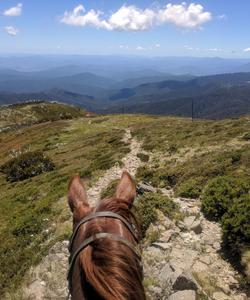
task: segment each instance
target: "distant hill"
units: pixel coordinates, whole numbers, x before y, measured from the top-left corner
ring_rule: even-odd
[[[0,104],[9,104],[32,100],[54,101],[77,105],[82,107],[90,111],[101,113],[118,113],[122,112],[172,115],[183,116],[191,116],[192,112],[191,110],[192,102],[195,103],[194,108],[194,113],[196,117],[203,118],[219,118],[239,116],[250,112],[249,104],[250,100],[250,73],[245,72],[212,75],[196,77],[191,75],[176,75],[168,74],[152,71],[156,76],[151,76],[135,77],[143,75],[140,71],[131,73],[132,79],[116,80],[86,72],[57,77],[60,69],[64,74],[70,71],[73,66],[57,67],[50,73],[51,78],[45,77],[49,75],[49,71],[29,72],[22,72],[10,70],[4,70],[0,71]],[[79,67],[74,70],[79,72]],[[148,68],[145,73],[149,72]]]
[[[135,77],[130,74],[142,74],[136,77],[153,76],[160,73],[170,73],[175,75],[190,74],[198,76],[225,73],[229,73],[245,71],[250,71],[248,67],[250,59],[224,59],[217,57],[154,57],[126,55],[18,55],[13,55],[3,56],[0,56],[0,69],[14,69],[20,71],[30,72],[39,71],[43,72],[49,69],[54,69],[51,74],[61,72],[62,76],[72,75],[78,73],[89,72],[97,75],[111,78],[115,80],[123,80]]]
[[[53,89],[51,90],[46,92],[34,93],[0,93],[0,105],[2,105],[18,103],[36,100],[45,101],[56,101],[69,104],[73,104],[78,106],[83,107],[89,110],[94,110],[95,107],[98,107],[98,102],[91,96],[78,94],[63,90],[57,89]]]
[[[0,107],[0,132],[8,130],[13,128],[18,128],[29,125],[42,123],[50,121],[66,120],[83,117],[90,114],[81,108],[57,103],[50,103],[41,101],[37,101],[33,102],[22,103],[5,106]]]
[[[171,115],[188,117],[192,117],[192,102],[193,104],[193,114],[195,118],[216,119],[235,117],[250,113],[250,86],[248,87],[241,87],[223,88],[215,90],[213,92],[190,97],[172,98],[168,99],[168,97],[163,95],[155,98],[151,95],[143,97],[143,102],[140,98],[137,102],[122,102],[116,103],[102,111],[104,113],[138,113],[162,115]]]
[[[104,112],[116,113],[121,112],[171,115],[188,116],[192,116],[192,101],[194,104],[194,113],[196,117],[203,118],[221,118],[238,116],[250,112],[250,73],[237,73],[233,74],[226,74],[202,77],[198,77],[187,81],[177,81],[171,80],[140,85],[134,88],[123,89],[111,95],[109,104],[105,107]]]

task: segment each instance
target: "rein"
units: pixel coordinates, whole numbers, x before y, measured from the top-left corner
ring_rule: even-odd
[[[72,251],[74,241],[81,226],[89,221],[97,218],[106,217],[120,220],[127,228],[131,233],[138,244],[138,237],[135,231],[134,226],[129,223],[125,218],[118,214],[113,212],[107,211],[102,212],[96,212],[89,215],[84,218],[79,222],[74,231],[70,239],[68,249],[70,253],[69,262],[69,268],[67,276],[69,293],[67,299],[69,299],[72,292],[72,276],[75,263],[78,256],[84,249],[96,240],[104,238],[110,238],[117,241],[122,243],[131,249],[134,253],[139,261],[141,260],[140,252],[138,250],[133,244],[126,239],[119,235],[103,232],[94,234],[88,238],[83,241],[73,254]]]

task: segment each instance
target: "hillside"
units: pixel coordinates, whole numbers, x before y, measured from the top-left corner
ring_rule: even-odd
[[[8,106],[0,106],[0,132],[4,131],[8,131],[12,129],[16,129],[20,128],[34,124],[38,124],[48,122],[62,120],[68,120],[83,117],[89,114],[89,113],[79,108],[67,105],[56,103],[51,103],[40,101],[36,101],[34,102],[30,102],[10,105]]]
[[[223,74],[210,76],[198,77],[190,80],[182,81],[171,80],[152,83],[143,84],[133,88],[122,89],[113,94],[109,97],[110,102],[102,112],[116,113],[120,112],[135,113],[157,114],[166,115],[187,116],[191,117],[192,113],[192,102],[193,104],[193,113],[196,118],[221,119],[228,117],[233,117],[242,115],[250,112],[250,103],[249,99],[250,95],[250,73],[236,73],[232,74]]]
[[[171,294],[183,293],[187,296],[201,300],[213,299],[244,300],[250,295],[248,281],[250,275],[249,252],[249,215],[250,149],[250,116],[220,121],[197,120],[193,122],[188,118],[167,117],[139,115],[93,115],[90,119],[87,113],[77,108],[59,104],[34,103],[10,106],[1,108],[1,127],[9,127],[8,131],[0,132],[0,167],[1,204],[0,217],[1,222],[0,237],[2,242],[0,246],[0,294],[1,299],[38,299],[39,295],[44,298],[55,299],[65,297],[67,292],[65,277],[67,266],[67,241],[71,232],[71,215],[67,205],[65,196],[69,179],[74,173],[79,173],[87,185],[91,204],[96,203],[101,195],[109,195],[113,181],[119,177],[123,168],[128,169],[138,182],[138,216],[142,224],[144,239],[142,243],[145,279],[144,283],[149,299],[170,299]],[[54,168],[35,174],[31,173],[29,178],[15,181],[17,177],[12,173],[11,181],[5,172],[12,166],[10,162],[38,153],[37,151],[53,164]],[[220,203],[221,198],[226,202],[221,203],[223,212],[214,206],[214,201]],[[242,214],[241,206],[247,208]]]
[[[10,70],[0,70],[0,104],[8,104],[22,102],[32,100],[42,100],[55,101],[70,104],[77,105],[87,110],[106,114],[109,113],[139,113],[165,115],[185,116],[192,117],[192,104],[195,118],[216,119],[221,119],[229,117],[235,117],[250,113],[250,73],[231,73],[196,77],[189,75],[176,75],[151,71],[152,75],[150,77],[150,70],[143,70],[131,73],[129,78],[122,80],[114,79],[86,72],[72,74],[73,70],[80,71],[72,67],[66,68],[62,68],[44,71],[36,72],[21,72]],[[61,69],[62,74],[58,73]],[[68,71],[69,75],[65,75]]]

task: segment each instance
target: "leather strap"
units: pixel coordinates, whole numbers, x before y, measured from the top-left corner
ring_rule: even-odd
[[[105,217],[117,219],[119,220],[126,226],[133,236],[135,239],[137,243],[138,241],[138,237],[135,232],[135,229],[131,225],[125,218],[118,214],[113,212],[108,211],[104,211],[102,212],[96,212],[89,215],[82,219],[77,225],[70,239],[68,248],[71,253],[72,249],[72,248],[74,240],[77,234],[79,229],[81,226],[82,225],[91,220],[96,218]]]

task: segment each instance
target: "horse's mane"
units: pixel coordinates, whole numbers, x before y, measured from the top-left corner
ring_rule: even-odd
[[[84,290],[86,298],[88,299],[129,300],[145,300],[145,295],[142,283],[142,269],[135,253],[128,247],[115,240],[108,238],[96,240],[80,254],[80,262],[83,272],[83,282],[85,282]],[[119,214],[134,224],[134,225],[139,233],[139,227],[135,217],[129,208],[129,203],[117,198],[110,199],[105,199],[100,202],[95,211],[111,211]],[[102,225],[102,221],[93,220],[86,225],[86,230],[87,234],[86,238],[96,233],[103,232]]]

